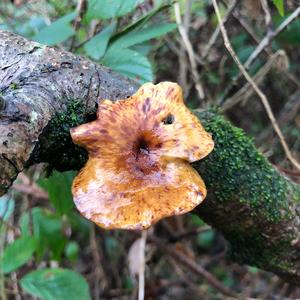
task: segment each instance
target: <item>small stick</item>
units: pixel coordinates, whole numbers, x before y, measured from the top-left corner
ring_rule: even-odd
[[[252,63],[271,41],[275,37],[280,33],[292,22],[300,15],[300,5],[295,11],[280,24],[272,34],[271,35],[269,30],[267,34],[264,38],[263,38],[259,44],[249,57],[244,65],[245,69],[249,69]],[[214,0],[213,3],[215,2]]]
[[[265,36],[260,42],[244,64],[245,69],[248,70],[256,59],[260,55],[262,51],[268,52],[267,47],[270,43],[276,36],[287,28],[287,26],[291,24],[300,14],[300,6],[288,17],[273,31],[268,30],[267,34]],[[239,74],[234,77],[231,84],[230,85],[225,91],[220,101],[222,103],[227,96],[232,92],[233,88],[241,77],[242,75],[240,71]],[[249,34],[249,30],[247,30],[243,24],[242,20],[238,18],[238,17],[234,12],[233,14],[241,24],[247,31]],[[254,40],[258,40],[253,36],[254,35],[250,33],[250,34]],[[286,76],[287,75],[291,79],[287,72]],[[223,25],[224,27],[224,22]]]
[[[220,25],[218,25],[215,30],[208,42],[202,53],[201,58],[203,60],[208,56],[209,52],[216,41],[219,35],[220,31]],[[225,15],[224,14],[223,21],[225,24],[231,15],[237,4],[237,0],[233,0],[229,5]]]
[[[147,234],[147,230],[143,230],[141,235],[140,242],[139,261],[139,279],[138,296],[138,300],[144,300],[145,290],[145,250]]]
[[[279,126],[278,125],[269,103],[265,95],[255,83],[239,60],[231,45],[225,28],[221,17],[218,5],[216,0],[212,0],[215,11],[219,22],[222,35],[224,40],[224,44],[233,59],[246,79],[250,84],[260,98],[270,120],[275,131],[278,136],[287,157],[294,166],[300,171],[300,165],[297,161],[292,155],[287,144]]]
[[[182,22],[179,3],[175,3],[174,6],[175,16],[178,27],[179,32],[186,49],[189,59],[191,67],[193,78],[195,82],[196,89],[200,98],[200,99],[204,99],[205,97],[204,91],[202,85],[201,86],[199,75],[197,69],[197,65],[195,55],[193,48],[186,31],[182,23]]]
[[[79,28],[81,24],[82,18],[85,12],[87,4],[87,1],[85,0],[78,0],[76,11],[77,12],[77,16],[74,22],[74,30],[75,34],[76,32]],[[74,48],[76,37],[75,35],[74,35],[71,41],[70,48],[70,50],[71,52]]]

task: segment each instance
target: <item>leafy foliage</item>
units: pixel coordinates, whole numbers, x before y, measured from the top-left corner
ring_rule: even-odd
[[[29,273],[21,279],[20,283],[22,288],[27,292],[33,296],[38,297],[44,300],[63,300],[67,299],[78,300],[87,300],[91,299],[90,297],[88,285],[85,279],[79,274],[73,271],[65,269],[59,268],[53,268],[51,269],[46,269],[34,271]]]
[[[48,193],[49,201],[37,198],[32,194],[13,193],[0,198],[0,291],[3,280],[11,292],[12,272],[16,272],[22,298],[35,297],[42,299],[90,299],[90,292],[95,292],[106,279],[107,288],[100,291],[101,295],[109,292],[109,287],[126,295],[135,292],[135,281],[128,273],[126,259],[127,251],[136,237],[135,233],[93,231],[93,226],[75,211],[71,194],[71,183],[75,172],[54,172],[47,178],[37,180],[38,168],[26,172],[27,176]],[[186,81],[185,91],[188,95],[188,105],[199,107],[199,103],[182,42],[179,36],[175,36],[176,26],[170,1],[114,0],[87,0],[87,7],[81,11],[76,10],[77,1],[59,0],[43,1],[0,1],[0,28],[12,31],[47,45],[59,47],[89,58],[141,83],[155,80],[155,73],[160,80]],[[220,104],[216,99],[221,99],[232,79],[238,75],[239,69],[227,56],[220,33],[204,61],[201,52],[218,25],[213,15],[211,1],[200,1],[192,1],[190,9],[190,24],[188,34],[194,48],[200,80],[209,96],[207,103]],[[232,287],[234,281],[237,292],[243,288],[238,274],[242,271],[231,266],[222,256],[226,245],[218,233],[212,229],[201,231],[194,230],[206,226],[198,216],[191,214],[175,222],[166,220],[155,227],[154,234],[168,240],[173,230],[176,241],[176,230],[186,234],[184,243],[176,242],[176,248],[195,262],[199,262],[220,279],[224,285]],[[281,188],[281,182],[275,179],[271,189],[261,188],[260,193],[253,195],[253,187],[260,183],[259,174],[247,176],[248,171],[238,160],[239,154],[232,157],[232,153],[241,150],[232,144],[229,157],[221,151],[220,161],[226,160],[234,172],[223,174],[224,167],[218,170],[215,153],[209,158],[214,160],[212,174],[204,179],[209,190],[212,181],[225,182],[229,190],[223,189],[223,193],[232,193],[230,187],[237,186],[234,194],[239,194],[241,200],[253,197],[250,207],[265,216],[267,220],[277,220],[278,216],[273,214],[273,209],[277,212],[283,198],[280,190],[275,204],[266,198]],[[229,17],[225,24],[232,44],[240,60],[244,63],[257,46],[252,37],[263,38],[266,32],[263,11],[259,21],[243,12],[237,15],[256,35],[251,35]],[[271,53],[281,48],[286,51],[295,78],[299,78],[298,57],[290,52],[299,45],[300,20],[296,19],[280,34],[274,38],[267,51]],[[266,122],[262,120],[254,98],[243,99],[243,106],[235,111],[231,110],[228,116],[255,136],[260,134]],[[159,285],[153,290],[164,290],[163,282],[176,282],[173,261],[158,251],[154,251],[148,262],[151,275],[147,274],[150,285],[154,282]],[[271,96],[270,103],[279,115],[286,100],[290,98],[287,94],[289,87],[285,73],[273,66],[271,79],[264,83],[264,79],[257,81]],[[289,16],[291,1],[274,0],[270,8],[274,29]],[[179,263],[176,270],[183,275],[179,282],[191,282],[191,286],[204,291],[204,297],[221,299],[203,278],[198,279],[183,273]],[[256,286],[265,286],[271,283],[274,277],[254,267],[240,267],[250,282],[252,273],[258,279],[260,275],[263,283]],[[76,124],[77,120],[86,121],[77,108],[69,106],[67,115],[51,125],[58,128],[61,123]],[[289,143],[295,149],[299,148],[299,129],[295,126],[283,128],[289,135]],[[262,53],[248,71],[253,75],[267,62],[268,54]],[[239,189],[240,185],[232,185],[233,175],[239,172],[238,180],[256,183],[245,189]],[[69,125],[59,133],[55,133],[62,145],[65,135],[69,133]],[[194,290],[184,283],[183,294],[179,299],[196,297],[187,294],[185,290]],[[281,153],[273,162],[280,167],[283,161]],[[257,239],[249,232],[253,247],[257,249]],[[218,136],[218,140],[230,143],[231,139],[227,136]],[[179,1],[184,20],[184,12],[187,1]],[[168,288],[166,298],[178,299],[172,295],[172,288]],[[226,5],[219,2],[223,17],[226,13]],[[258,249],[256,255],[261,260],[263,249]],[[261,143],[263,149],[271,149],[269,144]],[[237,243],[244,238],[234,233]],[[182,70],[173,72],[179,62]],[[60,156],[55,149],[49,156]],[[172,33],[171,39],[163,40],[166,35]],[[211,261],[207,254],[216,255]],[[82,276],[86,276],[91,290]],[[254,292],[255,296],[259,295],[258,287]],[[263,195],[268,201],[260,202]],[[224,98],[230,98],[236,91]],[[199,255],[206,254],[197,261]],[[181,287],[176,285],[176,292]],[[56,268],[45,268],[52,265]],[[235,9],[240,10],[240,4]],[[192,251],[197,249],[197,255]]]
[[[63,234],[63,221],[61,217],[50,212],[50,211],[39,208],[34,208],[32,211],[33,234],[37,241],[37,246],[36,250],[37,258],[41,259],[46,252],[47,251],[51,258],[55,260],[60,260],[62,254],[65,246],[67,243],[67,238]]]
[[[84,49],[87,55],[91,57],[91,58],[95,60],[100,60],[98,59],[102,58],[105,53],[110,39],[114,32],[116,27],[116,23],[114,21],[113,23],[105,28],[97,34],[90,40],[86,43],[84,45]]]
[[[281,16],[284,16],[284,0],[273,0],[273,2],[276,7],[278,11]]]
[[[4,195],[3,197],[0,197],[0,216],[2,220],[7,221],[13,212],[15,204],[13,199],[8,197],[8,195]]]
[[[125,26],[120,26],[124,17],[128,17],[128,14],[135,12],[137,6],[144,1],[138,0],[88,0],[87,10],[83,16],[79,31],[75,32],[73,24],[78,17],[78,13],[74,11],[70,13],[63,14],[57,19],[50,23],[39,16],[33,16],[27,23],[16,26],[16,31],[21,34],[31,38],[38,42],[51,46],[63,44],[68,45],[72,37],[71,45],[75,41],[79,42],[76,51],[84,54],[94,60],[128,77],[142,82],[153,81],[153,68],[147,54],[140,50],[136,45],[147,45],[151,39],[156,39],[170,32],[176,28],[176,24],[160,22],[153,24],[152,19],[164,10],[170,7],[170,5],[159,5]],[[101,26],[96,28],[94,34],[90,37],[88,30],[91,24],[96,21],[101,22]],[[52,4],[55,9],[61,12],[67,7],[65,3],[59,3],[53,0]]]
[[[104,0],[100,1],[96,0],[89,0],[88,3],[87,19],[98,19],[102,20],[119,17],[123,16],[133,11],[138,3],[140,1],[138,0]]]
[[[74,12],[73,12],[62,17],[51,24],[51,25],[43,27],[33,38],[38,42],[49,45],[50,46],[58,44],[63,42],[75,34],[75,32],[72,26],[71,25],[71,21],[76,17],[76,13]]]
[[[59,214],[67,214],[71,211],[74,206],[71,190],[71,185],[74,177],[76,173],[71,171],[61,173],[61,172],[54,171],[50,177],[46,178],[40,179],[38,183],[42,187],[48,192],[50,201]]]
[[[35,250],[36,246],[35,240],[33,237],[23,236],[12,243],[6,247],[4,252],[1,258],[0,259],[0,269],[1,267],[4,273],[9,273],[15,270],[21,266],[28,262]]]

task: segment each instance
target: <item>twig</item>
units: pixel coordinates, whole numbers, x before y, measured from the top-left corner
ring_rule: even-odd
[[[170,255],[178,261],[186,266],[193,272],[198,275],[202,278],[205,278],[209,284],[219,291],[223,294],[230,297],[238,298],[237,295],[226,287],[216,278],[209,272],[199,265],[193,261],[188,257],[182,253],[178,251],[175,247],[166,245],[164,241],[154,236],[149,236],[149,241],[150,241],[156,244],[162,250]]]
[[[170,255],[167,259],[174,269],[176,275],[180,278],[181,282],[185,284],[188,288],[195,292],[198,298],[204,300],[209,300],[209,297],[206,291],[199,286],[196,282],[197,278],[196,278],[189,272],[185,272],[187,271],[183,268],[185,267],[183,264],[181,265],[178,264],[177,259],[176,259]]]
[[[206,226],[198,227],[196,227],[178,234],[172,237],[170,237],[169,241],[172,243],[174,243],[186,238],[188,238],[194,235],[205,232],[211,230],[211,227],[207,225]]]
[[[47,200],[49,199],[48,194],[48,193],[39,187],[34,183],[35,184],[20,184],[14,183],[12,187],[15,190],[23,194],[26,194],[38,199]]]
[[[270,120],[274,128],[274,129],[278,136],[287,157],[294,166],[300,171],[300,165],[292,155],[282,133],[277,123],[269,103],[266,97],[253,80],[248,73],[243,65],[242,65],[230,44],[228,36],[225,28],[223,24],[218,5],[216,0],[212,0],[217,17],[221,27],[220,27],[222,35],[224,40],[224,44],[226,48],[236,63],[242,73],[248,82],[249,82],[260,98]]]
[[[108,285],[104,271],[101,264],[101,260],[100,253],[97,242],[96,238],[95,227],[94,223],[91,227],[90,234],[90,244],[94,262],[95,271],[95,277],[93,280],[95,284],[94,298],[95,300],[100,299],[100,291],[105,289]]]
[[[84,15],[86,8],[87,5],[86,0],[78,0],[76,11],[77,11],[77,16],[74,22],[74,28],[75,34],[78,29],[81,23],[83,15]],[[70,51],[72,51],[73,50],[76,38],[76,36],[74,35],[71,41],[70,47]]]
[[[276,166],[279,171],[288,175],[295,177],[300,177],[300,172],[291,171],[286,169],[279,166]]]
[[[209,41],[203,51],[201,57],[202,60],[204,60],[207,56],[210,50],[215,43],[219,35],[220,31],[220,25],[218,25],[212,35]],[[226,23],[226,22],[230,16],[237,4],[237,0],[233,0],[229,5],[227,9],[227,11],[223,18],[223,22]]]
[[[264,38],[263,38],[249,57],[246,62],[244,66],[247,71],[262,51],[264,51],[268,52],[266,49],[270,42],[289,25],[299,16],[300,12],[300,5],[295,11],[278,26],[272,34],[271,35],[269,30]],[[232,84],[230,84],[223,94],[219,102],[222,103],[233,90],[237,84],[238,80],[240,79],[242,75],[240,71],[232,80]],[[236,15],[234,14],[235,17],[240,21]]]
[[[288,17],[277,27],[275,31],[270,32],[269,30],[267,34],[264,38],[263,38],[259,44],[249,57],[244,65],[245,69],[249,69],[253,62],[259,55],[264,49],[264,48],[268,46],[271,41],[280,33],[292,22],[299,16],[300,12],[300,6]]]
[[[299,102],[300,94],[300,86],[299,89],[293,94],[289,97],[278,115],[277,116],[277,123],[280,125],[288,124],[290,122],[295,119],[300,109],[300,100]],[[257,137],[256,135],[256,141],[258,145],[264,142],[269,140],[271,135],[273,131],[271,125],[270,125],[262,131]]]
[[[189,65],[185,44],[181,42],[180,43],[180,51],[178,56],[179,62],[179,82],[180,84],[183,88],[184,93],[184,97],[187,97],[189,92],[187,77],[188,77],[188,69]],[[187,0],[186,2],[185,0],[185,8],[183,18],[183,24],[184,28],[187,33],[189,32],[190,12],[191,1]]]
[[[269,32],[273,31],[272,26],[272,19],[267,0],[260,0],[261,2],[262,7],[265,14],[265,23],[267,28]]]
[[[204,91],[202,85],[201,86],[199,75],[197,69],[197,65],[195,55],[193,48],[186,31],[182,23],[182,22],[179,3],[176,2],[174,5],[175,16],[178,27],[179,32],[188,54],[189,59],[192,73],[195,84],[196,89],[198,93],[200,99],[204,99],[205,97]]]
[[[234,10],[232,14],[234,18],[238,21],[245,31],[246,31],[256,44],[259,44],[260,40],[256,33],[247,22],[240,14],[238,10]],[[222,1],[223,3],[225,2],[223,1]]]
[[[147,234],[147,230],[143,230],[141,235],[140,242],[139,261],[139,279],[138,296],[138,300],[144,300],[145,290],[145,249]]]
[[[225,100],[222,105],[222,112],[226,111],[236,105],[242,101],[243,101],[244,104],[248,98],[255,92],[251,87],[251,85],[249,82],[245,82],[247,83],[241,88],[231,97]],[[268,60],[253,77],[253,80],[258,86],[265,77],[273,67],[277,64],[279,59],[282,57],[286,56],[285,52],[283,50],[279,50],[271,56]]]

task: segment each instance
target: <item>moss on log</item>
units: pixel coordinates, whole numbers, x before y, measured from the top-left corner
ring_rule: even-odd
[[[0,91],[1,95],[0,106],[0,195],[5,193],[19,172],[27,166],[40,162],[47,162],[51,166],[60,170],[79,169],[86,159],[85,151],[72,143],[69,132],[69,128],[94,119],[96,107],[99,99],[108,98],[114,100],[125,98],[137,89],[137,84],[122,77],[101,66],[67,52],[37,44],[11,33],[0,30]],[[213,152],[208,157],[194,165],[203,178],[208,188],[208,197],[195,211],[204,220],[219,230],[230,243],[232,257],[239,262],[254,265],[273,272],[300,286],[300,221],[298,209],[300,198],[300,187],[281,175],[257,150],[250,139],[239,129],[233,126],[221,116],[211,111],[197,113],[206,129],[213,134],[216,146]]]

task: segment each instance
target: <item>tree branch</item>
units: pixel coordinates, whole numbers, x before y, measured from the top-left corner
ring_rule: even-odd
[[[50,156],[53,166],[59,169],[68,168],[76,168],[78,156],[73,160],[69,161],[69,153],[82,154],[73,144],[69,150],[63,147],[70,143],[67,126],[85,121],[95,112],[95,106],[98,99],[108,98],[112,99],[125,98],[133,93],[137,87],[137,85],[103,67],[69,53],[35,43],[8,32],[0,31],[0,93],[2,100],[0,116],[0,195],[4,193],[21,170],[26,166],[39,161],[48,161]]]
[[[86,160],[86,152],[72,143],[69,132],[69,128],[94,119],[97,101],[104,98],[115,100],[129,96],[137,89],[138,85],[115,74],[103,67],[72,54],[31,42],[11,33],[0,31],[0,91],[1,95],[0,126],[0,194],[4,194],[19,172],[24,168],[38,162],[46,162],[58,170],[79,169]],[[204,220],[222,232],[231,245],[232,256],[239,262],[255,265],[261,268],[272,271],[293,283],[299,284],[300,276],[300,220],[297,208],[300,198],[300,187],[278,173],[255,148],[252,142],[240,129],[236,128],[215,112],[196,112],[208,131],[212,133],[215,143],[215,149],[208,157],[193,165],[201,174],[208,187],[208,198],[194,211]]]

